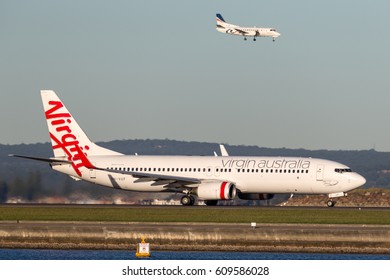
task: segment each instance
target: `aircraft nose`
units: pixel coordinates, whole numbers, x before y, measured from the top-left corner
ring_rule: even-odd
[[[365,184],[366,183],[366,179],[362,176],[359,174],[355,173],[354,176],[352,176],[350,181],[352,185],[356,188],[357,188]]]

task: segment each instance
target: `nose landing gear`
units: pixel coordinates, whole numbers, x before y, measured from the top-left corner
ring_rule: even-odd
[[[342,197],[347,196],[347,193],[341,192],[337,192],[339,193],[334,193],[328,194],[329,200],[327,202],[327,206],[330,207],[334,207],[336,203],[337,202],[333,201],[333,198]]]

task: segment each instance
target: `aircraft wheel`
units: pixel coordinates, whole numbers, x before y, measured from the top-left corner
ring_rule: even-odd
[[[329,207],[334,207],[335,203],[334,201],[330,200],[328,200],[327,205]]]
[[[189,195],[186,195],[182,197],[181,200],[181,204],[185,206],[193,205],[195,200],[193,197]]]
[[[248,38],[244,38],[245,42],[247,39]]]
[[[256,41],[256,38],[253,38],[253,41]]]

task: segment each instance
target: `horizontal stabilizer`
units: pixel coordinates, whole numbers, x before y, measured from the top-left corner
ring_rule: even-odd
[[[52,163],[63,163],[72,164],[72,162],[68,160],[64,159],[54,158],[48,158],[36,157],[20,155],[10,154],[8,156],[12,157],[16,157],[28,159],[40,161]]]

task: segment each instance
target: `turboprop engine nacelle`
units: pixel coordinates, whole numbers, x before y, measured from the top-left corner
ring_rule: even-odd
[[[236,188],[234,184],[227,182],[207,182],[202,184],[197,188],[196,195],[197,193],[199,199],[204,200],[227,200],[234,199],[236,195]]]

